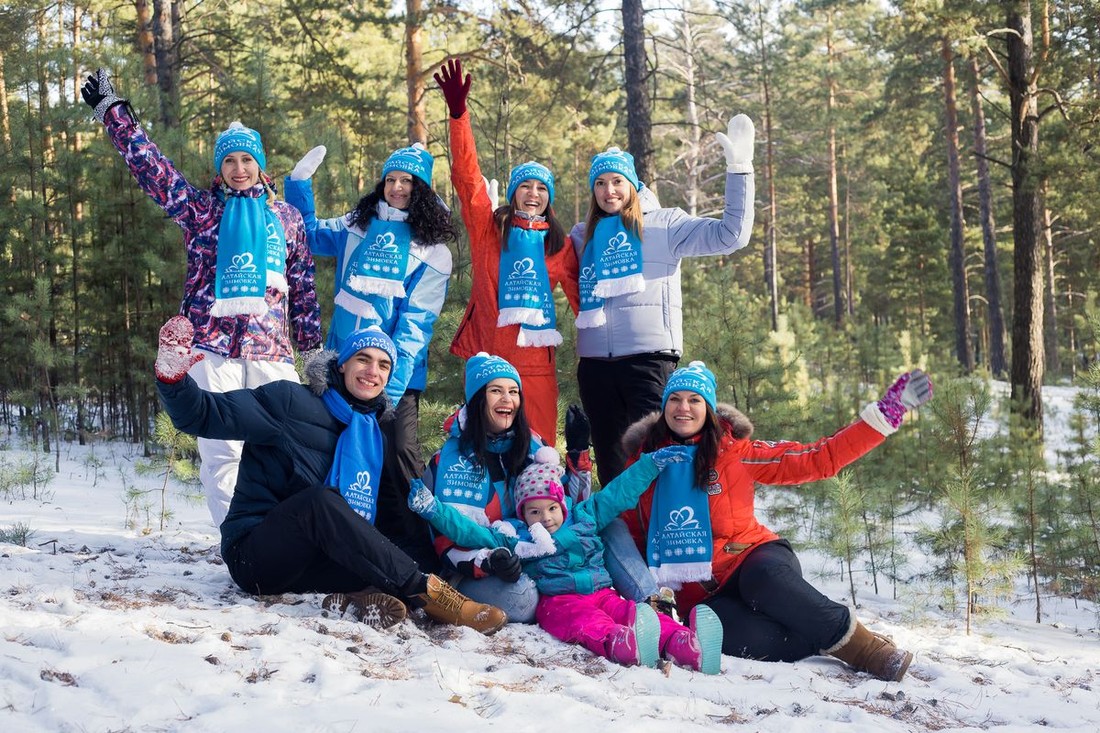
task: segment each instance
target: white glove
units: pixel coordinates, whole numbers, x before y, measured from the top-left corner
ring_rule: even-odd
[[[514,549],[514,554],[523,559],[528,559],[552,554],[557,550],[550,534],[540,522],[529,527],[532,542],[522,541],[517,543]]]
[[[754,124],[746,114],[738,114],[731,119],[728,124],[727,135],[717,131],[715,136],[722,148],[727,162],[727,172],[734,173],[750,173],[754,171],[752,160],[754,152],[755,131]]]
[[[499,181],[496,179],[488,179],[483,175],[483,180],[490,203],[494,209],[498,207],[499,195]]]
[[[311,178],[325,158],[328,149],[323,145],[319,145],[308,151],[296,164],[288,177],[292,180],[306,180]]]

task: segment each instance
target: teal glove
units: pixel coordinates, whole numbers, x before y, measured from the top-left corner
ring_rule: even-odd
[[[691,460],[692,456],[691,447],[682,445],[671,445],[656,450],[648,454],[653,461],[657,469],[661,471],[669,465],[673,463],[686,462]]]

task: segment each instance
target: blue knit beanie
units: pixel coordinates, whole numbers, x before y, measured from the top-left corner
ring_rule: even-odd
[[[712,410],[716,410],[716,380],[715,376],[702,361],[692,361],[685,367],[677,369],[670,375],[662,396],[662,408],[663,410],[671,394],[678,391],[688,391],[696,393],[702,396]]]
[[[403,171],[419,178],[430,187],[432,183],[432,176],[434,165],[434,158],[426,149],[422,143],[417,142],[408,147],[401,148],[393,152],[386,161],[382,169],[381,176],[383,180],[390,171]]]
[[[501,357],[484,352],[480,352],[467,360],[465,371],[465,398],[467,402],[482,388],[491,381],[498,378],[508,378],[513,380],[522,387],[520,375],[514,366]]]
[[[384,351],[390,359],[392,365],[396,366],[397,356],[396,346],[390,337],[375,324],[366,328],[358,329],[347,336],[343,342],[337,358],[337,366],[342,366],[357,353],[366,348],[375,348]]]
[[[597,177],[605,173],[618,173],[628,180],[637,191],[644,187],[639,180],[634,165],[634,157],[628,152],[623,151],[617,147],[610,147],[605,152],[596,154],[592,159],[589,176],[589,188],[593,190]]]
[[[266,170],[266,156],[260,134],[256,130],[246,127],[239,121],[233,121],[226,130],[219,134],[214,149],[214,166],[215,172],[220,174],[223,161],[228,154],[234,152],[247,152],[256,160],[261,170]]]
[[[511,172],[506,193],[508,204],[512,204],[513,197],[520,184],[524,181],[533,179],[542,182],[548,189],[548,205],[552,205],[554,200],[555,192],[554,177],[551,171],[545,166],[534,161],[529,161],[513,168]]]

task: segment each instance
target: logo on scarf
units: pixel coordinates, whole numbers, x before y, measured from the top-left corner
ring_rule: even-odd
[[[371,476],[369,471],[359,471],[356,476],[356,481],[348,486],[343,493],[347,502],[356,513],[370,521],[374,514],[374,491],[371,485]]]
[[[232,256],[230,263],[221,274],[221,282],[220,293],[223,297],[238,293],[260,293],[260,288],[256,282],[258,270],[251,253],[240,253]]]
[[[467,502],[471,501],[479,503],[483,503],[485,499],[485,494],[483,482],[483,469],[474,465],[465,456],[461,456],[446,469],[449,482],[439,491],[445,499]]]
[[[278,269],[282,269],[286,250],[277,225],[273,222],[269,221],[266,225],[267,238],[266,242],[267,254],[267,263],[272,266]]]
[[[512,271],[508,273],[504,288],[503,297],[504,301],[517,301],[520,307],[540,308],[541,300],[534,261],[530,257],[520,259],[513,263]]]
[[[634,256],[633,246],[625,232],[618,232],[608,240],[607,246],[601,257],[601,275],[613,275],[628,274],[639,269],[639,265]]]
[[[695,517],[694,509],[688,505],[669,512],[668,519],[661,531],[660,544],[660,555],[665,559],[681,558],[685,556],[704,556],[709,552],[708,543],[708,534]]]

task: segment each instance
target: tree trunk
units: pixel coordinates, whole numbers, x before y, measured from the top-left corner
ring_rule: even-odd
[[[987,140],[985,119],[980,87],[981,76],[977,58],[973,55],[970,60],[970,68],[972,76],[972,108],[974,119],[974,145],[979,195],[979,212],[983,239],[985,291],[988,313],[989,347],[989,366],[993,376],[1004,376],[1007,371],[1005,352],[1005,328],[996,242],[996,234],[992,203],[992,188],[987,157]]]
[[[622,0],[623,31],[623,47],[627,101],[627,117],[628,149],[634,155],[636,173],[643,183],[651,180],[652,139],[651,134],[651,111],[649,95],[646,87],[647,63],[645,44],[644,13],[642,0]]]
[[[970,337],[970,321],[969,296],[966,272],[964,237],[963,202],[959,158],[958,122],[954,58],[949,39],[945,36],[941,40],[941,53],[944,64],[943,78],[945,113],[945,135],[948,163],[948,182],[951,212],[949,265],[952,275],[953,285],[956,357],[966,374],[974,370],[974,360]]]
[[[828,126],[827,136],[828,192],[828,208],[830,251],[832,268],[834,319],[836,327],[842,326],[844,314],[840,257],[839,252],[839,205],[835,122],[834,119],[836,84],[832,74],[833,63],[832,12],[828,14],[829,22],[829,29],[826,48],[828,65],[826,118]]]
[[[1041,214],[1037,160],[1039,135],[1030,2],[1026,0],[1008,0],[1005,4],[1007,13],[1006,26],[1011,32],[1006,35],[1008,86],[1011,107],[1014,264],[1014,307],[1012,333],[1011,381],[1014,407],[1041,437],[1043,425],[1042,384],[1044,373],[1044,355],[1042,335],[1043,311],[1043,290],[1042,255],[1038,230]]]
[[[1041,189],[1042,209],[1042,239],[1044,255],[1045,293],[1044,343],[1046,363],[1049,370],[1056,374],[1060,371],[1060,362],[1058,350],[1058,317],[1056,293],[1055,258],[1052,230],[1052,217],[1050,209],[1046,206],[1047,190],[1047,183],[1044,178]]]
[[[155,39],[155,53],[157,70],[156,79],[160,95],[160,114],[162,124],[168,128],[177,128],[180,122],[178,116],[178,50],[177,45],[180,34],[177,22],[179,18],[178,0],[153,0],[154,9],[153,20],[153,31]]]
[[[144,81],[146,85],[153,86],[157,84],[157,61],[155,51],[152,14],[149,0],[134,0],[136,15],[136,42],[138,51],[141,55],[144,74]]]
[[[423,0],[406,0],[406,11],[405,34],[406,56],[407,122],[407,136],[410,143],[416,142],[427,143],[427,137],[425,86],[422,70],[423,17],[424,19]]]
[[[777,198],[775,180],[775,169],[769,49],[765,39],[765,14],[763,3],[758,1],[756,5],[759,34],[761,73],[764,104],[765,152],[765,162],[768,198],[767,215],[765,223],[764,278],[770,304],[771,327],[773,331],[778,330],[778,313],[777,240]]]
[[[685,98],[685,116],[689,131],[688,150],[686,162],[688,172],[685,188],[685,204],[687,212],[693,216],[697,216],[699,195],[701,130],[695,96],[696,89],[694,55],[694,36],[688,13],[681,13],[685,61],[683,70]]]

